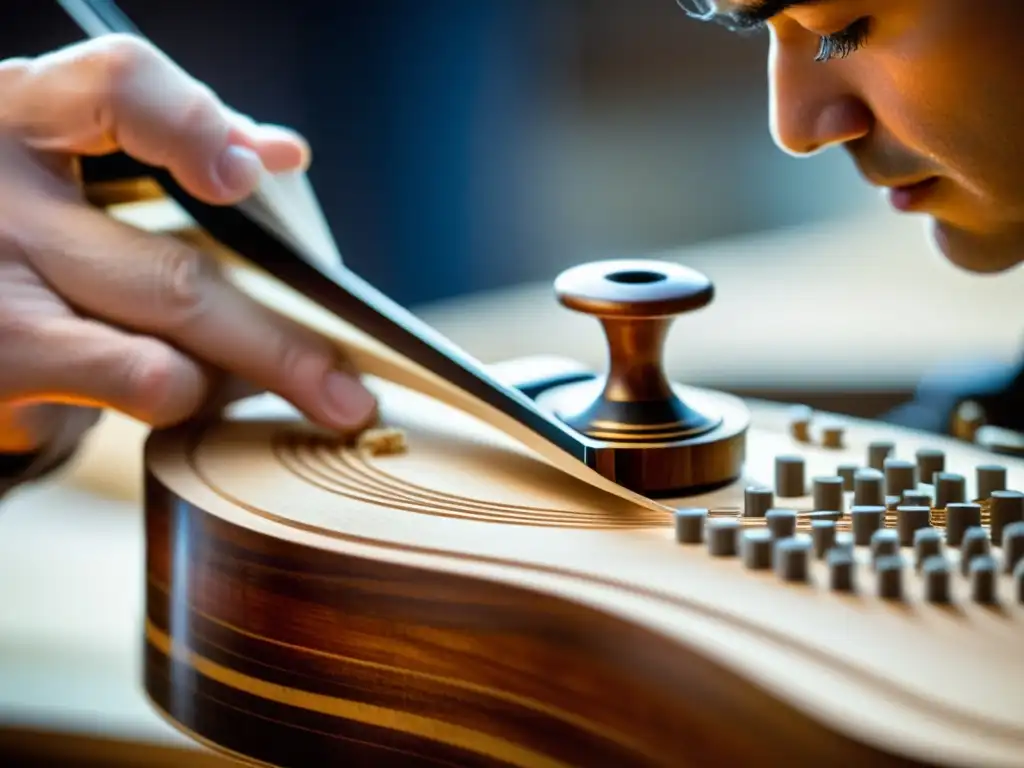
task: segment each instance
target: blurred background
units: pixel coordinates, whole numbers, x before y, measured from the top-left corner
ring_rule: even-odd
[[[604,363],[604,342],[594,322],[554,307],[550,282],[566,266],[606,257],[670,255],[709,273],[719,289],[715,304],[669,338],[669,371],[692,383],[876,417],[907,400],[933,370],[940,390],[998,389],[1016,374],[1020,350],[1019,311],[1008,324],[998,302],[1015,308],[1024,275],[990,281],[957,272],[930,251],[921,223],[889,212],[840,150],[797,161],[774,146],[768,131],[766,35],[742,36],[688,18],[673,0],[250,0],[120,0],[118,4],[146,35],[229,103],[254,118],[293,126],[309,139],[315,155],[310,175],[347,265],[484,361],[537,353],[570,354],[598,367]],[[39,54],[83,37],[56,2],[4,0],[0,56]],[[951,395],[936,412],[916,425],[942,429]],[[967,303],[954,313],[946,295]]]
[[[796,163],[773,147],[767,129],[764,37],[742,38],[687,18],[673,0],[295,0],[285,3],[262,0],[120,0],[119,5],[157,44],[231,104],[257,118],[292,125],[309,138],[316,156],[310,173],[347,262],[396,300],[409,305],[544,279],[573,263],[609,255],[631,255],[843,214],[876,198],[854,180],[850,164],[838,153]],[[33,54],[79,39],[81,35],[54,2],[5,0],[0,55]]]
[[[711,274],[719,290],[715,305],[669,338],[670,371],[696,383],[876,417],[908,398],[929,370],[952,366],[957,388],[1000,386],[1019,356],[1019,329],[1000,320],[994,303],[1024,287],[1019,275],[998,285],[954,272],[929,250],[920,223],[890,213],[840,150],[797,161],[773,146],[768,129],[766,35],[740,36],[688,18],[674,0],[247,0],[120,0],[119,6],[158,45],[236,108],[260,120],[295,126],[314,148],[311,177],[348,266],[484,360],[535,353],[572,354],[603,365],[604,343],[593,321],[553,309],[550,283],[560,270],[598,258],[671,254]],[[0,56],[32,55],[81,39],[82,34],[55,2],[4,0]],[[871,300],[905,313],[908,322],[894,330],[889,318],[863,308]],[[951,315],[944,292],[979,304]],[[508,334],[508,314],[515,310],[520,332]]]

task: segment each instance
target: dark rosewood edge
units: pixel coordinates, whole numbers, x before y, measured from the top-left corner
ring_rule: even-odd
[[[145,687],[154,704],[192,737],[279,767],[324,764],[501,766],[505,765],[652,766],[767,765],[926,766],[879,750],[834,731],[766,693],[728,669],[664,637],[593,608],[515,586],[321,550],[241,528],[188,503],[149,472],[146,478],[147,596]],[[509,756],[418,733],[401,725],[408,718],[426,718],[480,739],[509,745]],[[197,662],[167,655],[169,641],[186,648],[220,669],[222,676],[198,669]],[[345,716],[344,706],[377,707],[380,720]],[[260,695],[259,687],[297,691],[298,702]],[[222,675],[240,675],[251,684],[234,684]],[[340,701],[340,710],[308,702]]]
[[[199,201],[182,188],[168,171],[139,162],[123,153],[82,158],[82,175],[85,184],[151,178],[215,239],[279,280],[397,352],[514,419],[544,439],[593,469],[596,461],[591,441],[543,411],[525,394],[496,380],[485,367],[363,279],[341,265],[329,276],[305,260],[286,242],[234,206],[216,206]]]

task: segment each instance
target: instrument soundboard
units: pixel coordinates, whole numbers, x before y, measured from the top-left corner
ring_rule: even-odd
[[[341,442],[271,399],[213,424],[189,425],[152,434],[147,446],[147,689],[156,706],[188,733],[233,755],[280,767],[363,760],[372,765],[679,766],[778,764],[1003,766],[1024,765],[1024,656],[1024,493],[1024,461],[949,437],[671,384],[659,390],[668,402],[624,400],[637,358],[654,365],[642,380],[659,382],[657,346],[638,351],[620,356],[620,377],[586,371],[572,361],[537,358],[490,366],[496,379],[527,394],[540,408],[599,433],[615,423],[645,432],[628,446],[662,456],[645,464],[626,458],[636,489],[646,480],[663,492],[667,467],[682,465],[682,486],[643,505],[572,476],[494,424],[398,381],[367,378],[380,397],[382,441]],[[657,272],[657,264],[586,264],[588,275],[636,271]],[[664,413],[681,414],[691,431],[674,429]],[[702,283],[688,273],[682,291]]]

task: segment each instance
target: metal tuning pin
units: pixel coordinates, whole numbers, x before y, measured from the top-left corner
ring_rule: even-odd
[[[796,498],[806,495],[805,459],[802,455],[778,455],[775,460],[775,493],[780,498]]]
[[[908,547],[913,546],[916,532],[930,526],[930,508],[926,506],[917,507],[909,506],[899,506],[897,510],[897,529],[901,547]]]
[[[939,449],[921,448],[916,453],[917,474],[919,482],[928,485],[934,484],[934,479],[935,473],[945,472],[945,453]]]
[[[947,545],[959,548],[962,542],[965,532],[969,529],[981,526],[982,518],[982,509],[980,505],[975,503],[950,503],[946,509],[946,529]]]
[[[842,513],[844,509],[843,478],[839,476],[820,476],[812,479],[812,498],[815,511],[830,511]]]
[[[855,487],[855,479],[856,473],[860,470],[860,466],[854,463],[844,463],[837,466],[837,475],[843,479],[843,488],[844,492],[853,491]]]
[[[789,538],[795,535],[796,531],[798,515],[795,510],[785,509],[771,509],[765,515],[767,528],[771,533],[774,538],[779,540]]]
[[[811,426],[814,414],[812,409],[806,406],[795,406],[790,413],[790,433],[795,441],[808,444],[811,440]]]
[[[950,582],[952,571],[952,566],[949,560],[940,555],[933,555],[925,559],[921,566],[924,596],[926,602],[942,604],[950,602],[951,598]]]
[[[921,527],[914,532],[913,543],[915,568],[920,570],[930,558],[942,555],[942,548],[943,540],[941,531],[931,527]]]
[[[998,572],[997,560],[990,555],[980,555],[971,560],[968,570],[971,598],[974,602],[985,605],[989,605],[997,602],[997,595],[996,580]]]
[[[827,562],[829,587],[832,591],[841,593],[855,591],[856,573],[856,561],[852,552],[843,549],[833,548],[827,554]]]
[[[770,488],[755,486],[750,486],[745,489],[744,494],[744,504],[743,517],[763,518],[768,511],[773,507],[774,499],[774,491]]]
[[[952,503],[966,503],[966,480],[962,475],[948,472],[939,472],[934,476],[935,494],[934,506],[942,510]]]
[[[927,493],[920,491],[907,491],[903,493],[902,502],[902,506],[924,506],[931,507],[933,502],[932,497]]]
[[[744,565],[748,570],[762,570],[771,569],[773,562],[773,548],[776,541],[770,531],[764,528],[745,530],[741,540],[741,553]]]
[[[914,490],[917,482],[917,468],[914,463],[904,460],[893,458],[886,458],[883,469],[885,478],[886,494],[892,496],[902,496],[905,492]]]
[[[704,531],[709,511],[705,508],[681,508],[674,512],[676,539],[679,544],[699,544],[704,542]]]
[[[992,492],[990,498],[990,531],[993,544],[998,546],[1002,541],[1004,530],[1012,524],[1024,521],[1024,493],[1008,490],[998,490]]]
[[[1002,529],[1002,544],[1004,567],[1005,573],[1012,573],[1018,564],[1024,560],[1024,522],[1014,522]]]
[[[995,491],[1005,490],[1007,481],[1007,470],[1005,466],[994,464],[985,464],[976,466],[976,470],[977,501],[987,501]]]
[[[867,455],[867,468],[874,469],[880,471],[884,469],[885,461],[895,452],[895,444],[889,441],[876,441],[869,444]]]
[[[905,560],[898,551],[893,554],[882,555],[875,561],[875,567],[877,574],[877,591],[880,598],[887,600],[903,600],[903,581]]]
[[[990,555],[990,543],[987,531],[980,526],[974,526],[967,529],[964,533],[960,547],[961,557],[961,572],[965,577],[970,573],[970,565],[974,558]]]
[[[862,469],[854,475],[854,494],[853,505],[858,506],[885,506],[884,481],[884,475],[881,471],[870,469]]]
[[[792,537],[787,539],[776,541],[773,550],[773,564],[777,577],[786,582],[807,582],[810,576],[809,567],[810,555],[812,548],[812,542],[806,538]]]
[[[713,557],[731,557],[738,554],[740,536],[742,529],[738,520],[734,518],[722,518],[718,519],[709,519],[706,526],[706,541],[709,554]]]
[[[855,546],[870,546],[874,534],[883,527],[885,519],[885,506],[856,506],[851,509],[851,525]]]
[[[835,543],[836,537],[836,526],[835,521],[829,520],[816,520],[812,522],[811,533],[814,549],[815,557],[819,559],[823,559],[829,550],[830,551]]]
[[[877,569],[879,563],[883,558],[895,556],[900,553],[900,544],[898,534],[896,530],[889,528],[883,528],[877,530],[872,534],[869,546],[871,555],[872,565]]]

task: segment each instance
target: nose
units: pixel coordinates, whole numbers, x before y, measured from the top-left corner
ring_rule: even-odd
[[[841,75],[835,63],[816,63],[805,47],[793,52],[773,40],[769,68],[770,123],[773,140],[783,150],[794,155],[810,155],[830,147],[863,138],[871,129],[873,117],[870,109]]]

